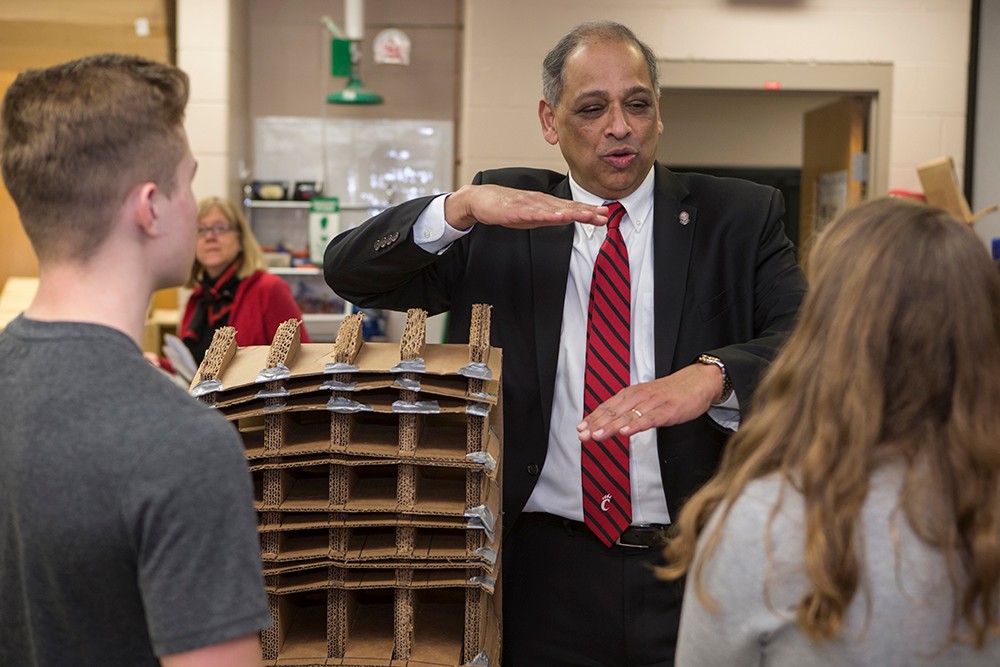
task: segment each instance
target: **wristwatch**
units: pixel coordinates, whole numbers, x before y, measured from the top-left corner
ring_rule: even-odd
[[[706,354],[701,354],[697,359],[698,363],[717,366],[722,371],[723,379],[723,388],[720,395],[713,403],[713,405],[719,405],[726,402],[730,397],[733,391],[733,387],[730,380],[724,364],[721,359],[715,356]]]

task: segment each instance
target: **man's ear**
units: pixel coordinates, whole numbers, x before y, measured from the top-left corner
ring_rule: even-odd
[[[558,144],[558,132],[555,126],[555,114],[554,110],[546,100],[543,99],[539,101],[538,113],[542,128],[543,137],[550,145],[554,145]]]
[[[159,226],[161,222],[157,213],[158,188],[154,182],[145,182],[135,187],[129,197],[127,206],[140,229],[149,236],[158,236],[161,231]]]

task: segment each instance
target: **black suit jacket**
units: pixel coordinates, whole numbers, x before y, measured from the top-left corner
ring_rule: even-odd
[[[413,243],[412,226],[432,198],[427,196],[396,206],[333,239],[325,254],[324,271],[327,282],[338,294],[360,306],[401,310],[417,306],[433,314],[450,310],[449,342],[467,342],[472,304],[485,303],[493,305],[491,343],[504,349],[503,388],[504,412],[504,525],[512,526],[532,491],[546,454],[564,299],[574,230],[572,225],[519,230],[479,224],[440,256],[425,252]],[[656,377],[661,377],[694,362],[700,353],[712,353],[723,360],[745,413],[760,374],[787,336],[805,291],[805,282],[782,226],[783,200],[778,190],[746,181],[693,174],[676,174],[657,164],[655,177],[653,250],[655,281],[654,297]],[[716,469],[728,434],[704,415],[689,423],[657,429],[658,450],[668,509],[675,518],[682,504]],[[568,176],[547,170],[512,168],[482,172],[473,180],[571,198]]]

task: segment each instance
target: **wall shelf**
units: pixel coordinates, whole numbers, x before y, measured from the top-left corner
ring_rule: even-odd
[[[310,201],[306,200],[268,200],[244,199],[244,206],[248,209],[304,209],[308,210],[310,207]],[[362,203],[352,204],[342,204],[339,205],[339,211],[366,211],[373,208],[371,205]]]
[[[283,276],[317,276],[322,275],[322,268],[317,266],[302,266],[300,267],[269,267],[269,272],[276,275]]]

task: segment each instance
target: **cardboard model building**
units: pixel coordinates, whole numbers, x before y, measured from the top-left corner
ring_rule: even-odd
[[[490,312],[487,306],[474,306],[470,345],[426,344],[426,312],[410,310],[400,344],[361,341],[361,314],[345,318],[334,343],[300,343],[297,319],[281,324],[271,345],[237,348],[233,327],[219,328],[191,386],[191,393],[220,410],[237,427],[243,439],[254,486],[266,587],[273,624],[262,636],[265,664],[282,666],[481,667],[500,666],[500,534],[502,434],[500,350],[489,346]]]

